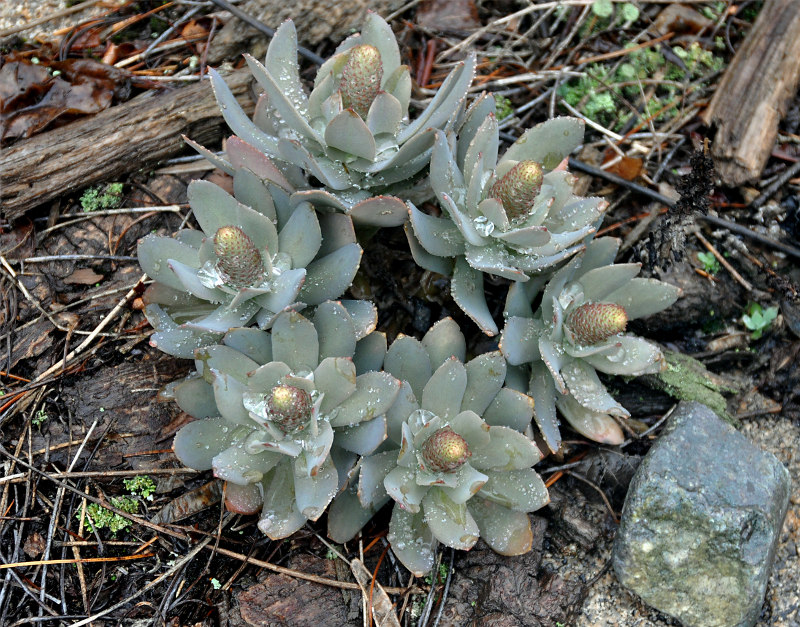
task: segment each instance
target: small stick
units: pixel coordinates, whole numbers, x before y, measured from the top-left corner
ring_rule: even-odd
[[[750,206],[751,209],[758,209],[764,205],[784,184],[800,172],[800,161],[797,161],[780,174],[773,183],[766,187],[758,197],[754,199]]]
[[[95,328],[78,347],[74,349],[64,358],[63,362],[64,366],[82,352],[95,338],[116,316],[130,299],[136,294],[136,288],[134,287],[122,298],[112,310]],[[57,363],[52,366],[37,377],[35,381],[41,381],[61,368],[61,364]],[[136,284],[142,283],[148,276],[144,273]]]
[[[629,48],[620,49],[615,51],[591,57],[582,58],[576,61],[576,65],[581,65],[591,63],[595,63],[626,55],[639,50],[653,46],[672,38],[675,34],[673,31],[654,39],[641,43]]]
[[[318,576],[295,570],[279,566],[265,561],[250,557],[244,555],[221,547],[205,547],[222,555],[228,556],[277,573],[286,575],[291,577],[337,588],[360,591],[361,589],[359,585],[355,583],[340,581]],[[413,588],[383,587],[388,594],[402,595],[410,591],[415,594],[422,592],[423,590],[415,586]]]
[[[752,291],[753,288],[751,284],[738,273],[732,266],[703,235],[699,231],[695,231],[695,235],[700,242],[709,250],[720,263],[733,277],[739,283],[748,291]]]

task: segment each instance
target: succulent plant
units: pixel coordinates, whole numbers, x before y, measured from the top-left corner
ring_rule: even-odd
[[[355,240],[352,224],[347,216],[318,216],[312,205],[305,201],[294,204],[290,200],[291,185],[284,179],[276,177],[288,190],[245,169],[239,169],[233,179],[236,196],[249,202],[250,207],[211,182],[193,180],[188,189],[189,203],[202,231],[182,230],[173,238],[149,234],[139,242],[138,253],[141,266],[155,282],[145,293],[146,315],[155,329],[150,342],[163,351],[178,357],[191,358],[196,348],[216,343],[229,328],[245,326],[253,322],[265,329],[270,327],[278,313],[290,307],[299,308],[341,296],[351,283],[360,263],[361,249]]]
[[[464,364],[465,340],[457,325],[450,318],[438,322],[420,341],[402,335],[389,347],[383,368],[404,382],[395,404],[387,412],[389,438],[376,453],[360,460],[358,482],[336,497],[329,512],[329,535],[337,542],[348,541],[375,512],[392,498],[395,502],[388,536],[395,554],[408,569],[420,576],[432,568],[438,542],[464,550],[471,548],[480,537],[501,554],[516,555],[530,550],[532,537],[528,513],[548,503],[547,490],[532,467],[542,456],[528,435],[534,402],[528,395],[504,387],[506,363],[499,351],[483,354]]]
[[[543,281],[513,284],[509,292],[505,312],[507,319],[500,341],[500,348],[511,366],[530,364],[528,391],[535,400],[535,419],[548,446],[554,453],[560,446],[556,407],[576,431],[593,440],[618,445],[625,438],[615,418],[624,418],[630,414],[608,392],[597,376],[597,370],[607,374],[632,376],[658,372],[665,367],[664,356],[656,345],[639,337],[623,333],[629,320],[644,317],[669,307],[680,295],[679,288],[654,279],[638,278],[640,263],[613,264],[620,242],[613,238],[601,238],[590,242],[585,252],[556,272],[544,288],[540,306],[533,312],[531,302]]]
[[[475,59],[471,56],[448,76],[430,103],[416,119],[410,121],[408,111],[411,92],[411,82],[408,67],[401,64],[399,48],[390,26],[375,13],[370,12],[360,33],[349,37],[319,69],[312,92],[307,96],[300,81],[297,60],[297,37],[294,25],[290,20],[283,23],[272,38],[264,64],[247,55],[246,60],[257,81],[264,91],[252,121],[247,117],[218,73],[210,69],[215,94],[227,123],[237,136],[274,160],[301,167],[330,190],[347,191],[350,197],[344,204],[362,201],[373,193],[384,193],[395,188],[408,189],[429,163],[434,129],[447,128],[461,107],[474,73]],[[395,212],[394,225],[404,222],[406,212]]]
[[[273,539],[292,534],[309,519],[318,519],[343,482],[333,458],[344,460],[371,453],[386,439],[386,412],[398,395],[401,383],[387,372],[361,371],[356,362],[364,367],[379,366],[385,352],[385,338],[373,331],[376,320],[374,307],[363,301],[325,302],[314,310],[313,321],[291,310],[278,315],[270,333],[252,328],[233,329],[224,336],[222,344],[197,350],[197,373],[169,388],[168,393],[183,410],[199,419],[183,427],[175,437],[174,448],[177,457],[188,466],[199,470],[212,469],[217,477],[227,482],[226,497],[234,511],[249,511],[263,504],[259,528]]]
[[[573,192],[575,177],[565,170],[565,158],[582,142],[584,125],[581,120],[563,117],[552,119],[529,130],[512,145],[497,162],[499,135],[494,99],[485,93],[469,108],[457,130],[457,138],[438,131],[432,154],[430,180],[443,211],[444,217],[430,216],[408,202],[411,221],[406,230],[415,260],[426,269],[452,276],[452,294],[458,305],[489,335],[497,334],[498,329],[490,314],[483,291],[483,272],[517,281],[524,281],[559,264],[582,249],[582,241],[593,233],[607,206],[603,199],[577,197]]]

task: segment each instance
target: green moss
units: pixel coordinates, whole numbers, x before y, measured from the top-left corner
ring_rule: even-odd
[[[110,209],[118,207],[122,199],[123,187],[123,183],[111,183],[101,187],[93,187],[85,190],[80,200],[83,211],[90,212],[105,209]]]
[[[695,42],[687,48],[673,46],[672,51],[685,67],[671,62],[656,47],[630,51],[624,62],[615,67],[613,63],[587,65],[583,76],[574,78],[560,87],[560,96],[569,104],[591,119],[617,131],[627,124],[633,114],[629,107],[624,104],[625,100],[635,104],[641,100],[640,81],[650,79],[662,74],[665,82],[656,86],[653,97],[649,99],[644,108],[644,116],[654,116],[654,121],[661,122],[668,120],[676,115],[681,97],[691,94],[692,86],[685,95],[683,87],[669,83],[696,81],[709,73],[721,70],[724,66],[724,60]],[[630,43],[625,48],[634,48],[636,44]],[[646,89],[652,89],[652,85],[647,84]]]
[[[152,495],[155,491],[156,487],[151,477],[138,475],[130,479],[124,479],[123,482],[127,490],[133,495],[137,495],[147,500],[152,500]]]
[[[640,379],[652,388],[665,392],[677,400],[696,401],[706,405],[721,418],[733,426],[738,428],[741,424],[728,413],[725,399],[721,392],[734,393],[735,389],[721,387],[714,384],[711,379],[711,374],[701,362],[689,356],[670,351],[663,351],[668,365],[667,369],[658,374],[645,376]]]
[[[95,503],[90,503],[86,509],[86,529],[91,533],[97,530],[108,528],[114,536],[119,531],[127,529],[132,525],[131,521]],[[114,507],[123,511],[133,514],[138,512],[139,505],[137,500],[131,497],[126,496],[112,497],[109,503]],[[79,510],[76,514],[76,518],[81,518],[81,513]]]

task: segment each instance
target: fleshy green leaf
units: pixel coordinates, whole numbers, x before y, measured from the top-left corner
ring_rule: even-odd
[[[356,382],[356,391],[340,404],[336,413],[331,419],[331,426],[336,427],[342,427],[357,424],[364,421],[372,419],[385,413],[393,403],[400,389],[400,382],[387,372],[369,372],[357,377]]]
[[[422,512],[412,513],[403,509],[396,504],[393,509],[389,528],[388,539],[395,555],[405,567],[417,577],[421,577],[430,571],[434,565],[437,542],[425,521]]]
[[[214,397],[214,393],[210,384],[201,378],[189,378],[178,384],[174,389],[174,399],[179,408],[196,419],[219,416],[220,414],[215,404]]]
[[[538,510],[549,502],[549,495],[542,479],[532,468],[498,472],[487,471],[488,480],[481,489],[480,496],[512,510],[522,512],[532,512]]]
[[[483,414],[483,418],[490,426],[506,426],[521,432],[525,431],[530,424],[534,409],[534,399],[527,395],[508,388],[502,388]]]
[[[306,471],[304,462],[299,457],[294,463],[294,473],[295,495],[297,506],[303,516],[310,520],[317,520],[325,510],[335,495],[338,485],[338,473],[329,457],[314,476],[309,476]]]
[[[532,528],[527,514],[513,511],[484,499],[475,496],[468,504],[468,508],[477,523],[482,539],[496,552],[502,555],[511,556],[521,555],[528,552],[532,545]]]
[[[603,444],[618,445],[624,441],[624,434],[615,420],[607,414],[591,411],[583,407],[571,396],[561,396],[556,402],[559,410],[573,429],[589,439]]]
[[[474,358],[466,364],[467,384],[461,409],[473,411],[481,416],[493,400],[502,387],[506,374],[506,362],[502,355],[499,351],[488,352]]]
[[[582,143],[585,123],[580,119],[569,117],[557,117],[540,124],[526,131],[507,151],[501,159],[515,161],[531,160],[540,164],[546,169],[553,169],[576,148]]]
[[[291,461],[287,459],[276,467],[264,480],[264,504],[258,526],[260,530],[273,540],[282,539],[291,535],[302,527],[306,521],[306,517],[302,515],[295,500],[295,488]]]
[[[470,464],[482,471],[492,470],[497,472],[518,469],[530,468],[541,459],[541,454],[536,445],[520,432],[506,427],[490,427],[489,433],[491,440],[488,445],[471,447],[472,455],[470,459]]]
[[[545,365],[541,362],[536,362],[532,364],[528,393],[534,400],[534,418],[541,434],[546,444],[552,453],[557,453],[560,447],[561,438],[556,410],[556,392],[553,380]]]
[[[357,244],[349,244],[311,263],[307,268],[306,279],[300,291],[299,299],[310,305],[315,305],[325,301],[339,298],[351,284],[359,267],[362,253],[361,247]]]
[[[430,378],[432,373],[430,357],[423,344],[414,338],[400,334],[388,349],[384,362],[384,370],[400,380],[408,382],[417,398],[422,398],[423,389]]]
[[[437,322],[426,332],[421,341],[429,356],[432,369],[436,370],[439,366],[451,357],[456,357],[459,361],[464,362],[466,354],[466,340],[457,323],[451,318],[447,317]]]
[[[658,280],[649,278],[633,278],[626,284],[610,293],[605,298],[606,302],[611,302],[621,305],[625,310],[629,320],[648,316],[670,307],[678,298],[681,294],[680,288]]]
[[[314,314],[313,322],[319,336],[319,356],[320,360],[330,357],[352,357],[356,347],[356,335],[352,320],[346,309],[339,302],[327,301],[318,306]]]
[[[492,317],[486,302],[483,285],[483,275],[468,265],[465,259],[459,257],[456,261],[451,284],[451,294],[458,305],[478,326],[486,335],[493,336],[498,333],[498,329]]]
[[[276,319],[272,329],[273,360],[285,363],[296,373],[313,370],[319,364],[319,344],[317,331],[312,323],[301,315],[295,312],[285,312]]]
[[[329,122],[325,130],[325,141],[327,145],[344,153],[365,159],[370,162],[375,159],[376,151],[375,139],[367,126],[357,113],[349,109],[345,109]]]
[[[234,435],[234,427],[223,418],[210,418],[191,422],[180,429],[177,433],[173,442],[173,449],[178,460],[186,466],[201,471],[211,469],[213,458],[230,445]]]
[[[455,417],[460,411],[467,383],[467,372],[465,366],[456,358],[451,358],[438,367],[425,386],[422,393],[422,407],[440,417],[446,420]]]
[[[315,257],[319,250],[322,239],[320,227],[315,211],[309,203],[302,203],[294,209],[291,216],[279,234],[279,243],[280,251],[291,255],[293,267],[298,268],[306,267]]]
[[[468,550],[473,547],[479,538],[480,533],[477,525],[468,510],[466,503],[458,504],[451,500],[444,489],[434,487],[429,490],[422,502],[425,520],[432,533],[437,540],[450,547],[464,550]]]

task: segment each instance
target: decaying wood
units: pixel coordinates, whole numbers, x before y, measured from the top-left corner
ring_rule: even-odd
[[[705,123],[716,125],[717,130],[711,152],[717,172],[726,185],[734,186],[757,180],[773,148],[779,123],[797,89],[800,78],[800,3],[796,0],[767,0],[747,38],[734,57],[718,87],[710,105],[703,116]]]
[[[201,143],[211,143],[219,138],[225,127],[208,81],[200,82],[166,92],[159,90],[142,94],[123,104],[17,143],[0,151],[0,213],[7,219],[13,219],[33,207],[53,199],[71,190],[100,182],[111,181],[127,173],[152,165],[181,151],[185,145],[181,137],[182,133]],[[253,107],[249,86],[251,75],[247,69],[233,71],[224,78],[242,106],[250,112]]]

